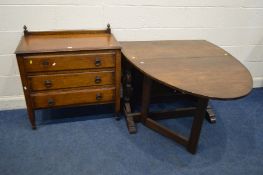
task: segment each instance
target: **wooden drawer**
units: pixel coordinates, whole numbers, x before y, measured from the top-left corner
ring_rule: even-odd
[[[114,84],[114,71],[101,71],[99,72],[91,72],[75,73],[61,74],[41,75],[29,76],[28,78],[30,86],[30,87],[33,91],[55,89],[72,88],[79,87],[105,85],[109,85]]]
[[[41,108],[47,108],[59,106],[75,105],[80,104],[87,104],[92,103],[94,104],[99,103],[97,104],[102,103],[113,102],[113,101],[115,97],[115,88],[114,87],[110,88],[96,89],[91,89],[87,90],[87,89],[83,90],[67,91],[57,91],[45,93],[40,93],[32,94],[31,96],[33,103],[34,108],[40,109]]]
[[[115,54],[110,52],[108,53],[97,53],[83,54],[79,54],[51,55],[50,55],[28,56],[24,58],[24,64],[26,72],[37,72],[50,71],[69,70],[84,69],[101,68],[105,68],[114,67],[115,65]]]

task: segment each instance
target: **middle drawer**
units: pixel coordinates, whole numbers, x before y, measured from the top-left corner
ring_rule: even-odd
[[[28,76],[29,83],[31,90],[35,91],[42,90],[70,88],[81,87],[93,86],[104,85],[110,85],[114,84],[114,71],[102,71],[98,72],[90,72],[76,73],[58,74],[42,75],[38,75]]]

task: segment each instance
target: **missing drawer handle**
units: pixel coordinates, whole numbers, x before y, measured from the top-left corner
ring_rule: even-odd
[[[50,80],[46,80],[45,79],[44,84],[46,88],[51,88],[52,86],[52,81]]]
[[[101,65],[101,59],[100,58],[96,58],[95,61],[95,66],[97,67]]]
[[[102,99],[103,98],[101,93],[97,93],[96,96],[96,100],[98,101]]]
[[[102,82],[100,81],[102,81],[100,76],[96,76],[95,79],[95,83],[98,84]]]
[[[50,98],[48,100],[48,106],[54,106],[55,104],[55,100]]]

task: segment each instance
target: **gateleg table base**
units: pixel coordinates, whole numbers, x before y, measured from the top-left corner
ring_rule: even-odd
[[[151,90],[152,80],[148,77],[144,75],[143,83],[143,87],[141,108],[141,112],[132,112],[131,107],[131,103],[130,105],[129,99],[126,98],[123,109],[125,116],[129,133],[133,134],[137,132],[136,126],[136,122],[141,122],[147,127],[175,141],[185,147],[190,153],[195,154],[196,152],[198,143],[204,118],[208,116],[215,116],[211,109],[212,108],[207,107],[208,99],[206,98],[197,97],[197,105],[194,107],[180,108],[172,111],[148,112],[151,96]],[[165,127],[157,122],[157,120],[187,117],[191,117],[191,115],[194,119],[192,124],[190,136],[188,137],[183,136]]]

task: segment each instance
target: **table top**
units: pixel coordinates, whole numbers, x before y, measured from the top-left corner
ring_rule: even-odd
[[[214,99],[219,99],[223,100],[239,98],[245,96],[251,91],[253,83],[251,75],[245,66],[243,66],[240,62],[227,52],[219,47],[205,40],[173,40],[169,41],[137,41],[121,42],[122,51],[127,60],[142,72],[148,76],[168,86],[180,91],[194,95]]]
[[[16,50],[15,54],[34,53],[57,52],[73,51],[92,50],[115,49],[120,49],[120,45],[116,40],[113,35],[102,31],[95,32],[85,31],[49,31],[45,32],[41,32],[29,33],[28,35],[22,36],[21,40]]]

